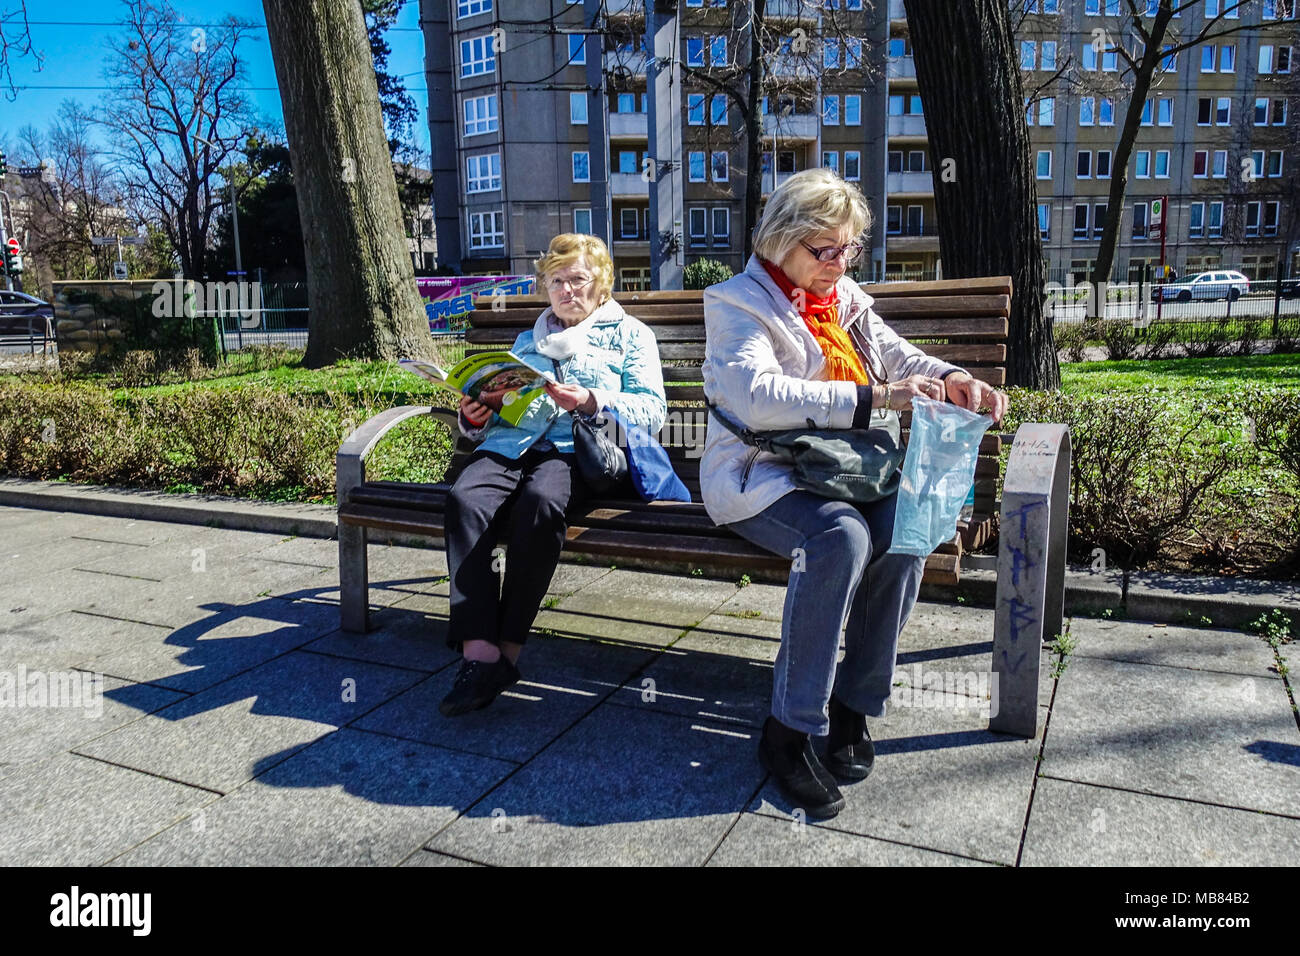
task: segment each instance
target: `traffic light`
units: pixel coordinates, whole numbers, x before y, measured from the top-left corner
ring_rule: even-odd
[[[20,245],[18,239],[12,237],[7,240],[4,250],[4,257],[5,271],[11,276],[16,276],[22,272],[22,263]]]
[[[0,180],[4,179],[7,173],[7,159],[3,151],[0,151]]]

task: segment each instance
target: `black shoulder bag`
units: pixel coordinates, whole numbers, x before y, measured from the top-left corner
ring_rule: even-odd
[[[625,452],[609,438],[604,429],[604,421],[598,409],[595,415],[589,416],[576,410],[569,413],[572,420],[572,430],[577,467],[585,483],[596,492],[605,492],[629,478],[629,469]],[[559,383],[564,383],[564,378],[558,361],[551,359]]]

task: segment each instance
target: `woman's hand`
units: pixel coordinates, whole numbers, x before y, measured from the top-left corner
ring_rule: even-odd
[[[588,389],[580,385],[572,384],[559,384],[547,382],[545,387],[548,394],[563,411],[570,412],[576,410],[588,415],[593,414],[597,411],[594,394]]]
[[[935,400],[942,400],[944,396],[944,386],[942,381],[936,378],[917,374],[889,384],[890,397],[888,407],[893,410],[903,410],[909,406],[913,397],[919,396]],[[884,386],[877,386],[878,396],[883,401]]]
[[[944,379],[950,401],[974,412],[978,412],[982,406],[988,407],[995,423],[1000,422],[1007,408],[1008,398],[1006,394],[977,379],[964,372],[955,372]]]
[[[494,412],[491,408],[476,401],[467,396],[463,396],[459,406],[461,414],[469,425],[476,428],[483,426],[489,419]]]

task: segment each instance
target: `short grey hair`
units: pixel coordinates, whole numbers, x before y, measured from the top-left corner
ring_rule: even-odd
[[[780,263],[798,241],[825,231],[836,231],[848,225],[855,240],[871,229],[872,217],[866,200],[858,186],[844,180],[831,170],[824,168],[813,168],[794,174],[774,191],[769,198],[753,237],[753,250],[756,255],[773,263]]]

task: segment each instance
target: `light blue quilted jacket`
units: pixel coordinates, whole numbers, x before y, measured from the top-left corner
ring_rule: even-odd
[[[612,298],[601,306],[588,331],[587,344],[559,365],[565,384],[581,384],[593,392],[598,407],[612,407],[625,421],[635,423],[655,435],[665,422],[667,410],[660,359],[654,334],[644,323],[625,312]],[[573,451],[572,420],[546,395],[533,405],[518,427],[507,424],[496,414],[480,429],[469,428],[461,417],[461,431],[473,440],[483,439],[479,447],[515,460],[536,443],[546,438],[561,452]],[[552,360],[535,349],[533,329],[528,329],[518,335],[510,350],[528,365],[556,376]]]

